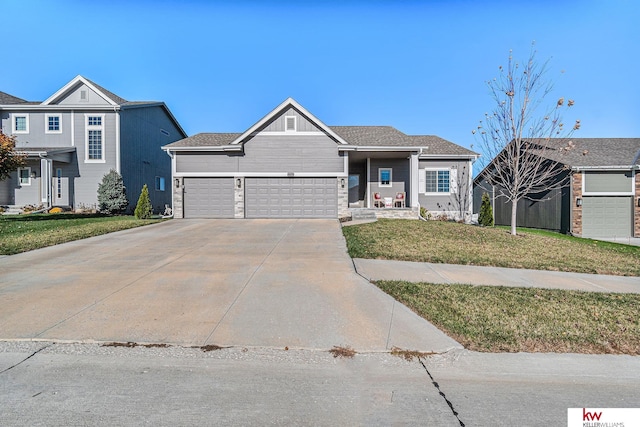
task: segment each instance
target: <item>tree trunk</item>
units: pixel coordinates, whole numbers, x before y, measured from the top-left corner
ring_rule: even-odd
[[[511,219],[511,234],[515,236],[517,233],[516,234],[517,213],[517,209],[518,201],[519,200],[516,199],[512,200]]]

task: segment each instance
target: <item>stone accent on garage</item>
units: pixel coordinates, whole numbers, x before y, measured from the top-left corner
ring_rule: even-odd
[[[582,173],[578,172],[574,172],[571,178],[572,192],[573,196],[572,201],[572,213],[571,217],[572,222],[571,227],[571,232],[573,235],[580,236],[582,235],[582,207],[576,206],[576,198],[582,198]]]
[[[419,209],[417,208],[354,208],[349,215],[350,217],[355,212],[354,216],[358,216],[359,218],[368,217],[373,215],[377,218],[398,219],[418,219],[419,215]]]
[[[176,178],[172,181],[173,201],[173,212],[174,218],[179,219],[183,219],[183,201],[184,183],[183,178]],[[176,179],[179,183],[176,187]]]
[[[239,219],[245,218],[245,191],[244,193],[245,185],[245,181],[243,177],[236,177],[234,181],[234,218]]]
[[[635,173],[635,189],[634,210],[634,237],[640,237],[640,171],[636,170]]]

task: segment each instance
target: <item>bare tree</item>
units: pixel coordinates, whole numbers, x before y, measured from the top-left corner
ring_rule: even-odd
[[[485,114],[485,118],[473,132],[479,136],[484,156],[484,162],[490,162],[483,172],[491,185],[498,190],[497,197],[504,197],[511,205],[511,234],[516,236],[516,217],[518,201],[533,194],[540,193],[553,186],[558,185],[564,171],[563,165],[558,159],[559,154],[572,148],[573,143],[567,139],[581,126],[578,119],[571,129],[567,129],[562,122],[562,111],[574,105],[574,101],[562,98],[545,106],[545,101],[552,89],[552,82],[546,78],[549,61],[538,63],[536,59],[536,51],[532,47],[527,63],[517,63],[510,52],[507,68],[500,66],[500,75],[487,83],[495,104],[492,111]]]

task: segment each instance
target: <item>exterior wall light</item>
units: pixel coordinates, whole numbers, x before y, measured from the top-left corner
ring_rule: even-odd
[[[180,180],[179,178],[175,178],[175,188],[179,188],[180,184]]]
[[[576,201],[576,205],[577,207],[581,207],[582,205],[582,198],[577,198]]]
[[[36,172],[34,171],[32,171],[30,175],[31,178],[34,179],[36,178]]]
[[[345,188],[345,179],[343,178],[341,178],[341,188]]]
[[[237,178],[236,181],[236,188],[241,189],[242,187],[242,182],[241,178]]]

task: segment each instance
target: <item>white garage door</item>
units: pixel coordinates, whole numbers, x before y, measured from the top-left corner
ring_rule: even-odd
[[[590,197],[583,197],[582,215],[583,229],[583,237],[626,237],[631,236],[632,228],[632,197],[600,197],[592,196]]]
[[[337,178],[245,178],[245,210],[247,218],[337,218]]]
[[[184,214],[185,218],[234,218],[234,183],[233,178],[184,178]]]

